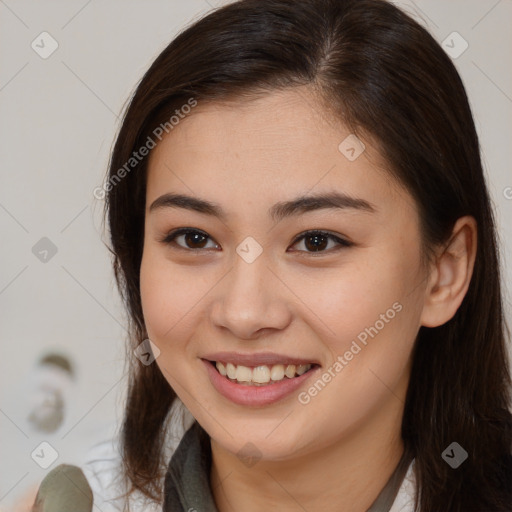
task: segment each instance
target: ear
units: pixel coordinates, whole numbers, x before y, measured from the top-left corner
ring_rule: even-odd
[[[450,239],[438,252],[435,262],[432,267],[426,292],[425,301],[421,317],[421,325],[428,327],[437,327],[449,321],[455,314],[463,300],[469,286],[475,262],[477,245],[477,224],[474,218],[470,216],[465,216],[458,219],[454,226]]]

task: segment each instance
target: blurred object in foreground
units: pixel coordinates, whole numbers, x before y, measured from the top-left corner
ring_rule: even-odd
[[[67,464],[61,464],[48,473],[41,484],[33,505],[31,512],[91,512],[93,508],[93,494],[85,476],[80,468],[76,466]]]

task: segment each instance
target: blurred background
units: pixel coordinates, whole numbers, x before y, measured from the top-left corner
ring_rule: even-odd
[[[25,509],[21,505],[50,469],[61,463],[80,464],[92,445],[111,436],[121,415],[125,388],[125,316],[114,282],[102,219],[103,201],[92,194],[103,182],[111,148],[125,103],[149,64],[180,30],[216,6],[229,2],[210,0],[80,0],[54,1],[0,0],[0,232],[0,303],[0,512]],[[426,27],[454,61],[467,88],[481,142],[485,166],[496,209],[502,245],[507,314],[511,318],[509,286],[512,276],[512,154],[512,31],[512,2],[508,0],[406,0],[395,2]]]

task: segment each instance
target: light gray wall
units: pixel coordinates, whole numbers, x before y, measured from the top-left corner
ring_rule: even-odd
[[[102,242],[101,210],[104,204],[93,197],[93,189],[101,184],[122,108],[140,75],[180,29],[222,1],[202,0],[88,0],[49,1],[0,0],[0,139],[1,169],[0,208],[1,251],[0,280],[0,337],[3,355],[0,361],[0,511],[10,509],[12,503],[46,473],[30,456],[42,440],[50,443],[59,454],[58,462],[79,462],[86,449],[106,432],[121,411],[123,387],[123,358],[124,314],[112,278],[109,255]],[[469,46],[455,61],[467,87],[480,137],[491,190],[496,206],[502,240],[506,283],[511,283],[512,239],[512,176],[510,170],[512,139],[512,75],[510,63],[512,2],[504,0],[412,0],[397,3],[426,25],[437,40],[454,47],[449,51],[461,52],[463,41],[450,33],[458,32]],[[76,382],[69,391],[70,404],[62,427],[51,435],[36,434],[26,420],[35,386],[35,365],[41,354],[53,348],[69,355],[76,365]],[[50,239],[57,252],[44,263],[33,252],[33,246],[50,251],[42,237]],[[47,31],[58,44],[57,51],[43,59],[54,43],[42,32]]]

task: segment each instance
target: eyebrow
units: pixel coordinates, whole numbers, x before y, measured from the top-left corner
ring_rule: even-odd
[[[335,192],[314,195],[300,196],[294,199],[274,204],[269,210],[269,216],[275,221],[279,221],[287,217],[321,209],[348,209],[357,210],[370,213],[376,213],[377,209],[374,205],[363,199],[352,197],[343,193]],[[149,211],[150,212],[163,208],[182,208],[213,216],[225,221],[227,220],[227,214],[220,205],[198,198],[181,194],[167,193],[157,198],[150,206]]]

